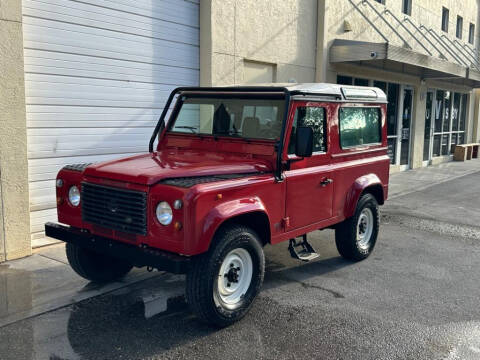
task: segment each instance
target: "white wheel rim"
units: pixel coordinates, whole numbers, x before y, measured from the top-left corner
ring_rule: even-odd
[[[374,221],[373,212],[368,208],[364,208],[360,214],[357,224],[357,242],[360,249],[364,250],[368,250],[370,246],[374,225]]]
[[[242,248],[237,248],[228,253],[221,266],[218,275],[218,296],[222,302],[224,307],[232,309],[237,307],[250,287],[253,273],[253,264],[251,256],[249,252]]]

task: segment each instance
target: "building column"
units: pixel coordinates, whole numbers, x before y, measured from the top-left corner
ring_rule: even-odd
[[[426,105],[427,89],[427,85],[420,85],[415,87],[414,91],[413,114],[413,121],[411,127],[411,166],[413,169],[422,167],[423,161],[424,140],[425,126],[425,117]]]
[[[204,0],[200,2],[200,75],[200,86],[212,86],[212,13],[212,0]]]
[[[328,57],[327,31],[328,22],[327,13],[328,9],[326,4],[326,0],[318,0],[317,5],[317,38],[316,61],[316,67],[315,82],[327,82],[327,71],[329,62]]]
[[[27,142],[24,75],[22,17],[22,0],[0,0],[0,125],[0,238],[0,261],[8,260],[31,255],[30,225],[28,181]]]
[[[474,91],[470,94],[472,100],[471,101],[474,105],[473,117],[472,121],[473,125],[472,138],[472,142],[480,142],[480,126],[479,122],[480,112],[480,90],[478,89],[474,89]]]

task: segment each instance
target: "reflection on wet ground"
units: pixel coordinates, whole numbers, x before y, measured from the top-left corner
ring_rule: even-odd
[[[27,258],[9,262],[8,264],[0,264],[0,327],[27,317],[37,315],[49,311],[95,296],[123,287],[135,282],[147,279],[153,275],[141,269],[136,269],[119,282],[103,285],[93,284],[79,277],[66,263],[64,246],[57,246]]]
[[[351,263],[340,258],[335,249],[332,231],[317,232],[311,242],[322,253],[318,261],[304,264],[289,258],[285,244],[267,248],[267,268],[264,287],[252,310],[244,320],[226,329],[216,329],[198,322],[188,309],[183,297],[184,277],[158,273],[147,274],[143,269],[133,276],[149,276],[136,281],[130,280],[106,291],[73,276],[77,293],[60,290],[64,297],[103,290],[102,295],[87,298],[70,305],[0,327],[0,356],[1,360],[18,359],[114,359],[247,358],[251,359],[330,358],[355,359],[363,358],[382,359],[480,359],[480,310],[477,305],[480,294],[476,279],[480,273],[479,244],[471,241],[444,237],[388,224],[383,227],[379,245],[373,257],[363,263]],[[0,271],[1,286],[9,294],[8,299],[3,293],[2,306],[10,314],[38,305],[39,299],[53,299],[59,290],[54,291],[55,280],[68,286],[68,279],[54,275],[48,291],[35,288],[39,278],[48,277],[46,270],[39,275],[34,270],[28,274],[17,268],[4,266]],[[15,296],[27,296],[24,303],[15,303]]]

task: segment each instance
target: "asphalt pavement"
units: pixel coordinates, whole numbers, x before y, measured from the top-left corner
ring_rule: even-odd
[[[0,284],[4,283],[5,294],[0,302],[0,359],[327,359],[480,359],[480,200],[480,161],[470,165],[457,164],[392,175],[391,199],[382,209],[381,232],[374,252],[365,262],[353,263],[342,259],[336,251],[333,230],[316,231],[308,237],[321,256],[319,260],[304,264],[289,257],[286,244],[266,247],[267,268],[263,288],[250,313],[241,321],[228,328],[219,330],[200,323],[188,310],[182,296],[184,277],[136,270],[123,282],[99,289],[69,273],[61,246],[49,248],[28,261],[37,264],[34,271],[17,261],[0,265]]]

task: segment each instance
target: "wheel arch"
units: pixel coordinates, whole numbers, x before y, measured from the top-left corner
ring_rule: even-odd
[[[238,224],[250,227],[258,234],[263,246],[270,242],[271,236],[270,219],[263,203],[258,197],[251,197],[253,198],[238,199],[226,202],[219,205],[212,209],[207,215],[200,231],[197,249],[196,253],[202,253],[208,251],[212,241],[217,233],[222,227],[233,224]]]
[[[234,225],[242,225],[250,228],[255,231],[260,238],[263,247],[264,246],[270,243],[271,237],[270,222],[267,214],[263,211],[258,210],[240,214],[225,220],[218,226],[215,232],[213,237],[224,227]]]
[[[368,193],[375,197],[379,205],[383,205],[385,200],[385,196],[384,187],[379,177],[375,174],[369,174],[364,176],[357,178],[347,194],[345,208],[345,219],[353,216],[359,200],[362,195]]]

